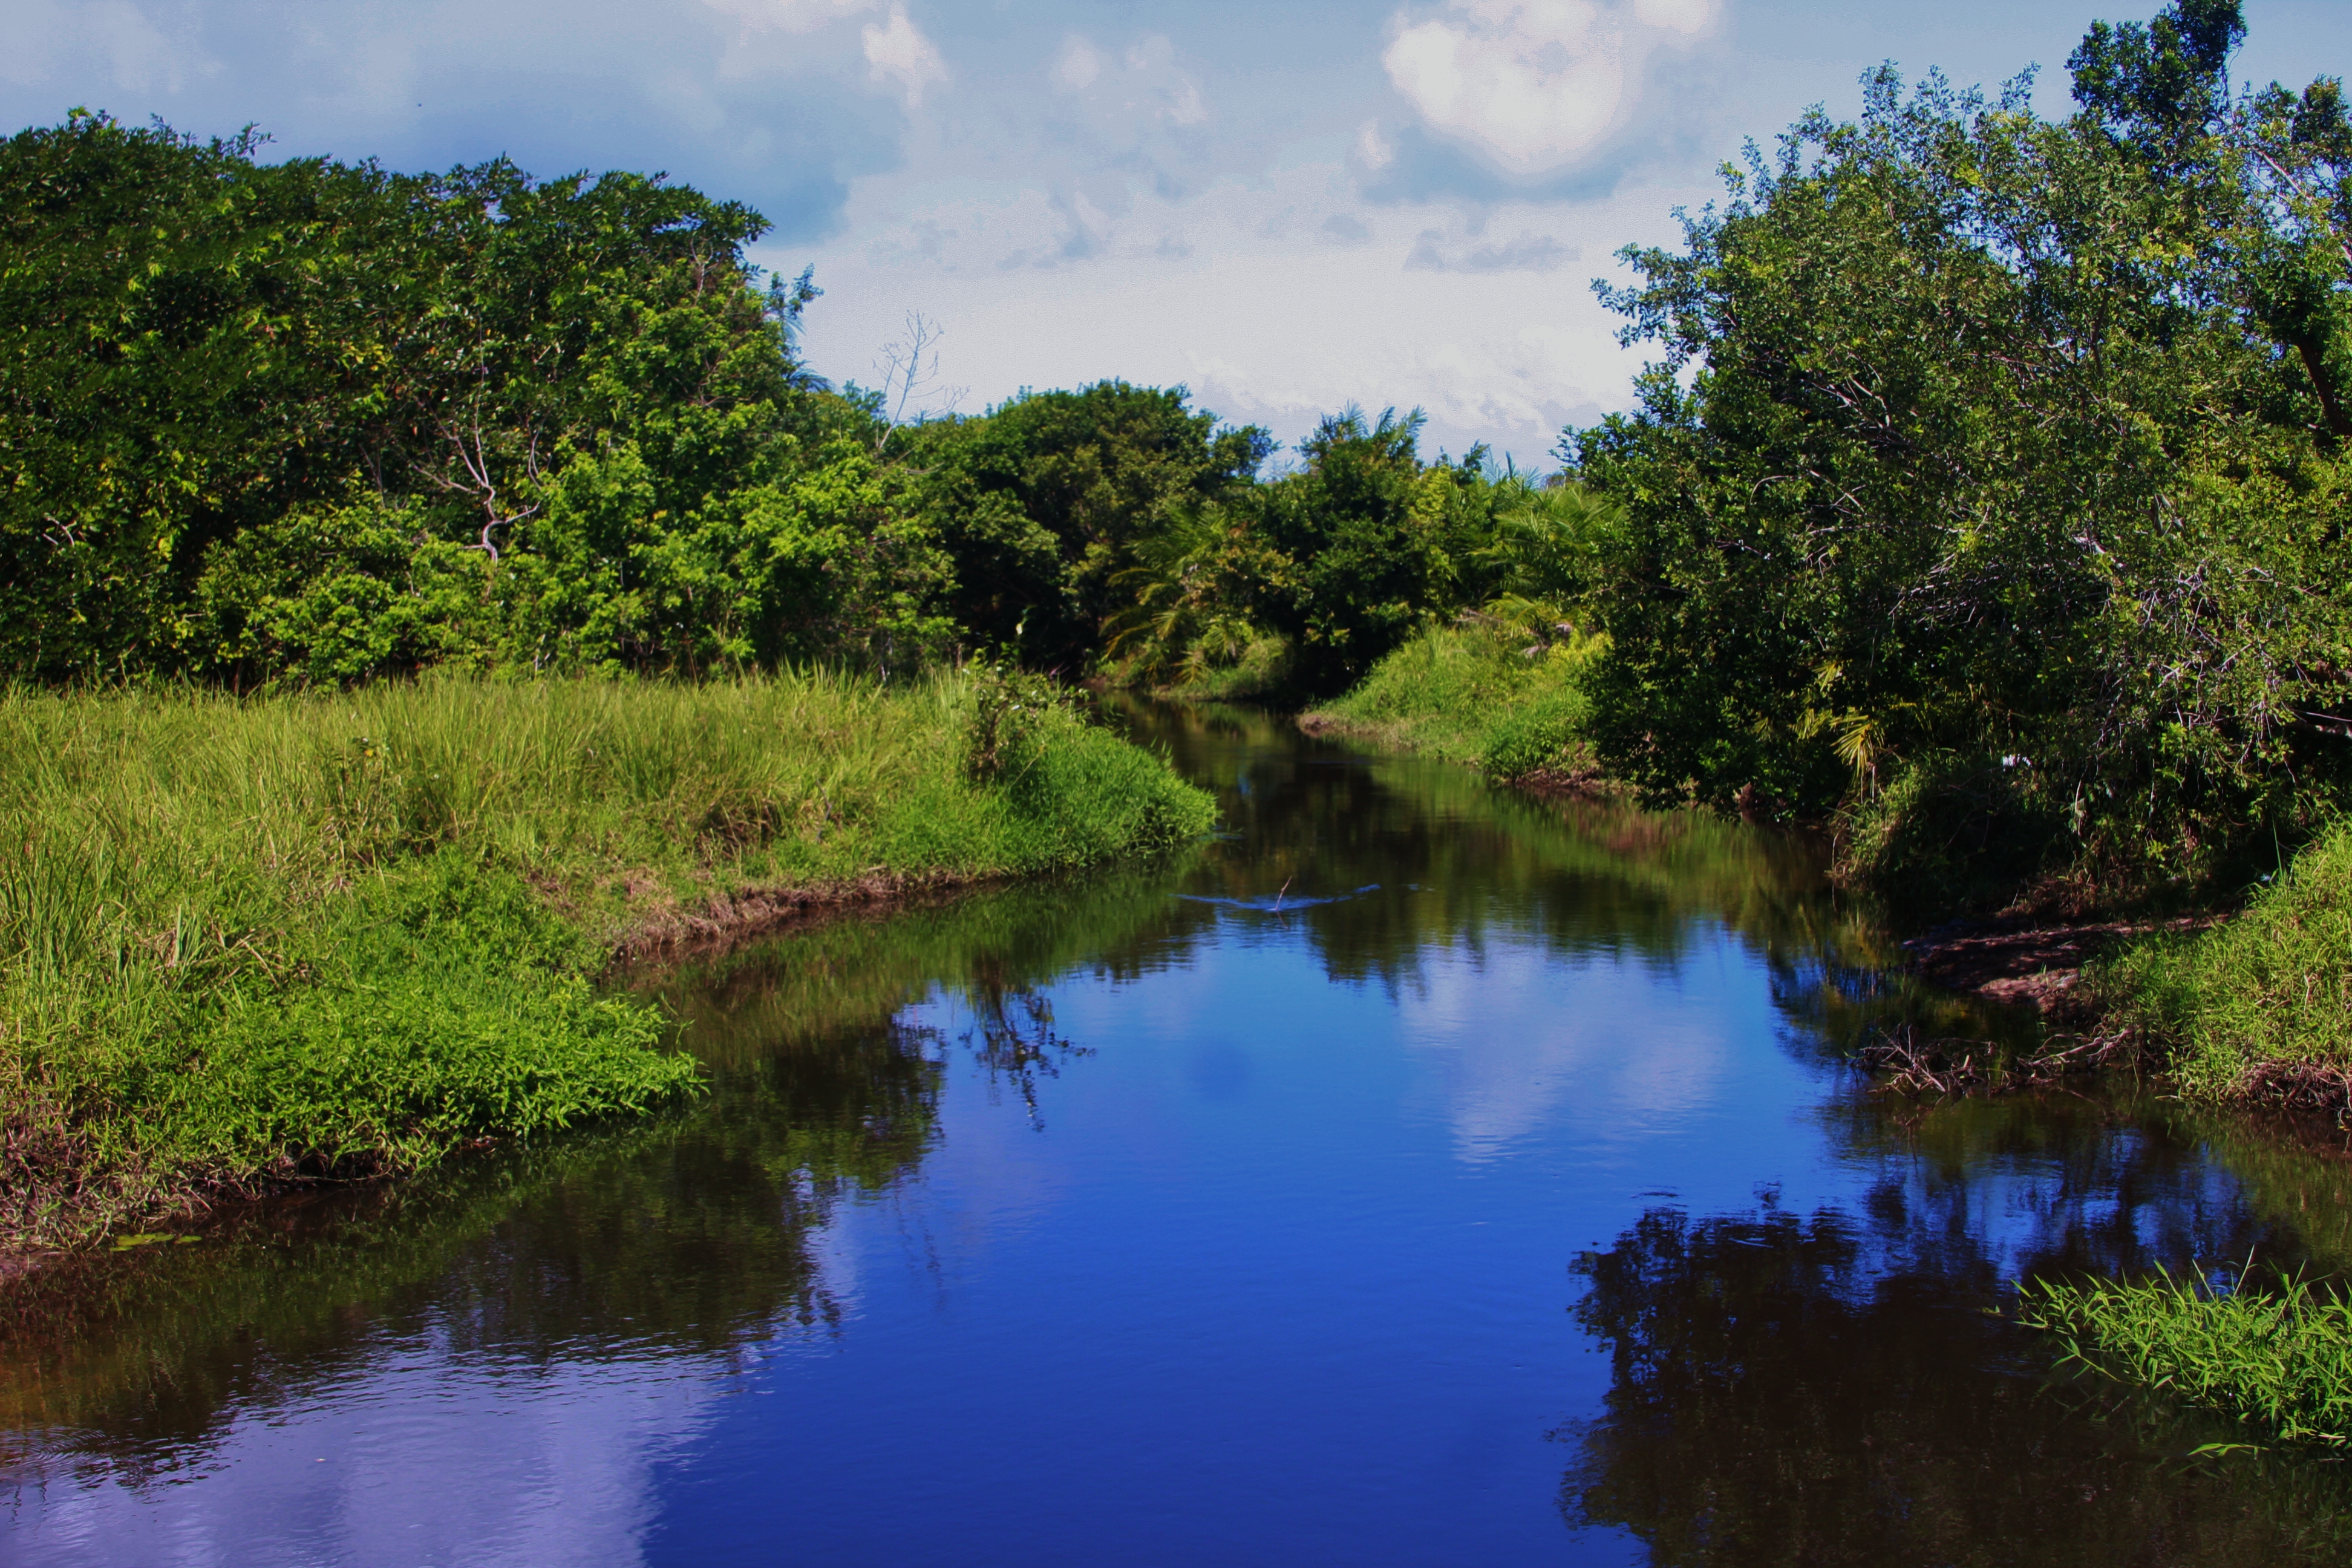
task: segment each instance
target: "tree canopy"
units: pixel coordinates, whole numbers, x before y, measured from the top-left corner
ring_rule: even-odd
[[[1890,68],[1871,73],[1857,122],[1812,114],[1727,177],[1727,201],[1685,220],[1684,247],[1622,252],[1640,280],[1602,295],[1626,320],[1625,341],[1658,346],[1633,411],[1569,436],[1570,471],[1618,503],[1620,520],[1598,543],[1591,606],[1612,641],[1594,685],[1597,738],[1612,764],[1658,796],[1765,796],[1802,816],[1897,795],[1881,852],[1928,859],[2024,844],[2178,873],[2311,805],[2346,776],[2347,612],[2343,560],[2347,137],[2336,83],[2232,93],[2226,64],[2244,28],[2230,0],[2184,0],[2147,25],[2094,26],[2072,58],[2077,112],[2054,122],[2032,113],[2024,78],[1991,99],[1931,78],[1907,92]]]

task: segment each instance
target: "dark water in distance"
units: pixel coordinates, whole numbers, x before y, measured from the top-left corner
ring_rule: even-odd
[[[1830,898],[1806,846],[1731,823],[1520,798],[1437,763],[1349,752],[1244,714],[1136,712],[1130,721],[1223,796],[1229,835],[1177,861],[793,933],[667,984],[715,1091],[662,1121],[478,1159],[406,1188],[262,1210],[187,1246],[126,1255],[0,1347],[0,1563],[48,1564],[993,1563],[2216,1563],[2352,1561],[2346,1467],[2284,1456],[2187,1457],[2231,1428],[2050,1370],[2046,1347],[1989,1311],[2021,1271],[2270,1258],[2336,1271],[2351,1254],[2342,1168],[2148,1100],[2063,1094],[1927,1109],[1871,1095],[1839,1058],[1873,1016],[1944,1006],[1883,978],[1884,939]]]

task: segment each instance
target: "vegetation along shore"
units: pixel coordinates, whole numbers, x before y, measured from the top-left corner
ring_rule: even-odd
[[[2244,31],[2236,4],[2189,0],[2146,24],[2095,25],[2069,61],[2076,110],[2054,121],[2033,113],[2022,80],[1992,98],[1873,72],[1860,121],[1809,117],[1727,177],[1725,201],[1688,219],[1682,248],[1626,251],[1638,281],[1603,296],[1658,353],[1633,411],[1567,435],[1540,555],[1499,527],[1484,550],[1519,567],[1509,594],[1453,600],[1308,722],[1431,748],[1506,778],[1607,779],[1646,798],[1815,824],[1832,837],[1840,878],[1923,930],[1928,972],[2048,1003],[2200,1097],[2345,1106],[2352,1079],[2352,927],[2345,920],[2352,852],[2352,618],[2344,554],[2352,132],[2336,80],[2233,91],[2227,65]]]
[[[0,1224],[15,1247],[56,1246],[219,1196],[285,1183],[412,1170],[477,1139],[520,1137],[647,1108],[696,1088],[692,1058],[665,1048],[665,1016],[593,984],[614,958],[767,923],[807,902],[1066,868],[1194,838],[1210,824],[1211,803],[1151,757],[1050,703],[1013,709],[980,679],[944,674],[886,689],[862,678],[782,674],[691,683],[560,679],[509,684],[453,676],[257,699],[179,689],[85,695],[17,691],[0,699],[0,764],[12,851],[0,873],[0,915],[9,937],[0,1078]]]

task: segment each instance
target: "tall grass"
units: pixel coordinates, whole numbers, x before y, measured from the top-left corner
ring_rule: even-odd
[[[2207,1099],[2245,1097],[2301,1072],[2337,1079],[2332,1099],[2341,1100],[2352,1065],[2352,822],[2340,822],[2302,850],[2274,883],[2262,890],[2237,917],[2205,931],[2143,940],[2095,969],[2087,978],[2115,1021],[2136,1028],[2170,1054],[2172,1069],[2188,1092]]]
[[[2352,1443],[2352,1303],[2318,1294],[2301,1279],[2286,1280],[2272,1290],[2219,1289],[2201,1273],[2193,1283],[2161,1272],[2154,1280],[2073,1283],[2040,1280],[2021,1285],[2021,1319],[2056,1335],[2079,1364],[2170,1394],[2186,1403],[2236,1416],[2260,1432],[2289,1442],[2343,1447]]]
[[[1580,677],[1601,644],[1590,637],[1531,647],[1527,635],[1504,626],[1474,622],[1431,627],[1381,659],[1357,687],[1310,717],[1323,727],[1478,766],[1496,777],[1510,779],[1547,771],[1585,771],[1591,763],[1581,739],[1588,705]]]
[[[592,982],[616,942],[761,888],[805,887],[867,876],[971,879],[1045,871],[1179,842],[1208,826],[1211,804],[1152,758],[1052,706],[1022,706],[1013,766],[971,766],[972,683],[955,677],[889,690],[850,678],[808,673],[693,686],[580,681],[499,684],[455,679],[246,700],[206,691],[0,692],[0,1237],[18,1245],[69,1242],[118,1224],[266,1182],[416,1168],[470,1139],[527,1135],[646,1107],[691,1089],[693,1064],[657,1049],[661,1019],[642,1003],[599,994]]]

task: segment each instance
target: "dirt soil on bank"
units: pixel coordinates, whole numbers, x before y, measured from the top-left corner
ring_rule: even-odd
[[[2055,1022],[2084,1023],[2089,1004],[2076,993],[2083,969],[2092,960],[2126,941],[2161,931],[2189,931],[2216,924],[2216,917],[2203,916],[2161,921],[2121,921],[2048,923],[2020,919],[1948,923],[1903,942],[1906,967],[1934,984],[2000,1003],[2032,1006]]]
[[[716,896],[698,905],[645,915],[612,946],[612,970],[708,958],[744,943],[788,930],[855,913],[875,915],[907,908],[935,906],[971,891],[1006,882],[1005,877],[974,877],[953,872],[898,873],[876,867],[854,879],[801,886],[751,887]]]

